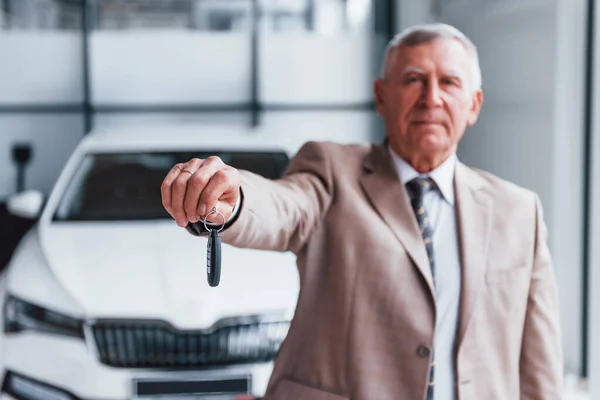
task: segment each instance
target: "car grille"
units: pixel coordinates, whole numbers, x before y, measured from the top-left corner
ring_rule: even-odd
[[[182,368],[189,368],[261,362],[269,361],[274,359],[289,328],[289,322],[256,322],[223,326],[203,332],[193,331],[180,331],[167,324],[159,323],[115,322],[98,322],[91,327],[101,362],[114,367],[135,368],[169,367]]]

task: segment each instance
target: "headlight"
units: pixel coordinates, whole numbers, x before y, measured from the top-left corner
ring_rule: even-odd
[[[32,330],[80,338],[84,338],[83,325],[83,321],[42,308],[11,296],[6,299],[4,314],[4,331],[6,334],[19,332],[27,330]]]

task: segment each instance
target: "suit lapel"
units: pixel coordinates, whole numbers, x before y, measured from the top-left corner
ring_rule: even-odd
[[[402,186],[392,159],[384,145],[373,145],[372,151],[365,160],[364,164],[365,172],[360,178],[360,182],[368,198],[381,217],[388,225],[402,244],[410,257],[426,281],[433,297],[435,292],[433,286],[431,271],[426,251],[415,216],[406,193]]]
[[[458,343],[460,347],[475,307],[477,298],[485,283],[484,281],[487,258],[487,251],[491,225],[492,209],[493,203],[491,198],[482,188],[485,184],[482,178],[475,174],[467,167],[459,162],[456,169],[455,184],[457,211],[457,218],[460,241],[460,250],[462,266],[462,291],[460,309],[460,318],[458,334]]]
[[[455,174],[455,189],[462,270],[462,283],[460,309],[460,317],[457,342],[460,347],[475,307],[478,296],[484,285],[488,243],[490,234],[493,202],[491,197],[484,191],[485,181],[463,164],[458,161]],[[428,284],[432,297],[435,292],[433,286],[428,257],[409,200],[398,176],[393,161],[384,145],[373,145],[372,151],[366,158],[364,164],[365,173],[360,177],[360,182],[367,196],[381,217],[388,225],[402,244],[410,257]]]

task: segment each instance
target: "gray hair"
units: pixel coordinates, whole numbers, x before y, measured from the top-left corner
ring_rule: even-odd
[[[385,72],[388,57],[392,50],[401,46],[405,45],[410,47],[429,42],[439,38],[444,38],[455,39],[461,42],[465,47],[470,55],[472,60],[471,67],[471,85],[473,91],[481,90],[482,82],[482,76],[477,49],[473,42],[464,34],[459,30],[451,25],[440,23],[427,24],[417,25],[406,29],[395,36],[388,44],[386,48],[382,69],[382,77]]]

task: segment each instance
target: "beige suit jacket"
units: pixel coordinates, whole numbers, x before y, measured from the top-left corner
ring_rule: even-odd
[[[391,158],[384,145],[347,145],[311,142],[305,145],[292,160],[284,179],[269,181],[246,171],[242,172],[243,199],[238,219],[222,233],[223,241],[238,246],[296,253],[301,286],[296,312],[288,335],[277,358],[265,400],[420,400],[425,398],[434,333],[436,309],[427,255],[414,215]],[[456,352],[456,393],[459,400],[550,400],[562,398],[562,359],[556,282],[546,241],[546,231],[539,200],[535,194],[491,175],[458,163],[455,174],[455,184],[463,278]]]

